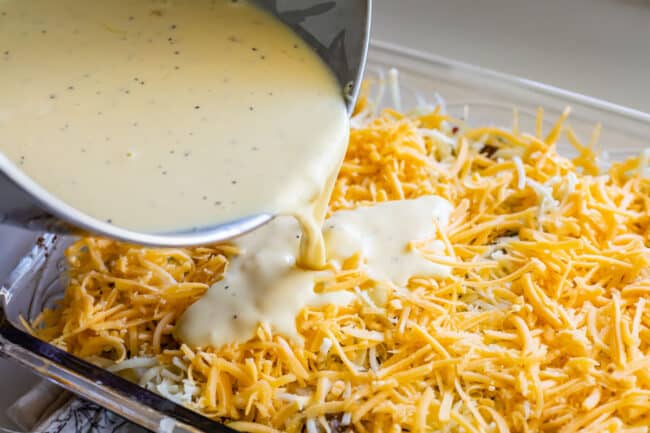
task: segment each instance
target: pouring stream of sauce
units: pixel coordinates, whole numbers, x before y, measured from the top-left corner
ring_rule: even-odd
[[[314,290],[317,280],[332,274],[332,270],[310,271],[296,266],[299,248],[300,229],[293,218],[279,217],[263,227],[235,241],[242,253],[231,261],[223,279],[211,287],[203,297],[188,308],[177,325],[176,333],[180,340],[194,346],[209,346],[218,347],[226,343],[246,341],[253,336],[259,323],[267,323],[271,328],[297,341],[301,341],[295,325],[295,317],[303,307],[327,304],[347,305],[356,295],[347,291],[318,293]],[[403,287],[411,276],[444,277],[450,273],[450,268],[429,261],[415,249],[407,246],[414,240],[431,241],[429,248],[444,256],[444,247],[436,239],[436,226],[446,227],[452,207],[449,202],[437,196],[425,196],[412,200],[386,202],[370,207],[337,212],[324,222],[323,229],[328,263],[334,271],[340,268],[343,261],[358,252],[364,259],[362,270],[374,281]]]

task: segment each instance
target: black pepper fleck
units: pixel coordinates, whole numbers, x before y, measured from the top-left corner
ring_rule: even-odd
[[[255,47],[252,47],[251,49],[252,51],[256,51],[259,50]]]
[[[11,51],[7,50],[5,52],[4,50],[4,55],[7,56],[11,53],[9,52]]]
[[[107,219],[106,222],[110,224],[111,222],[112,224],[112,219]]]
[[[201,106],[198,105],[194,106],[194,109],[198,110],[199,109],[201,108],[199,107]]]
[[[191,154],[191,152],[187,151],[185,152],[184,153],[184,157],[189,157]]]
[[[175,71],[176,70],[179,70],[180,68],[180,66],[176,66],[178,65],[174,66]]]
[[[50,94],[49,97],[49,99],[56,99],[56,95],[54,94]]]
[[[179,55],[180,53],[180,51],[176,50],[178,51],[174,51],[174,55]]]
[[[175,30],[177,27],[178,26],[174,24],[173,23],[170,27],[171,30]]]
[[[253,106],[249,106],[249,110],[252,111],[254,111],[254,107]]]
[[[71,85],[70,87],[69,85],[67,89],[72,91],[73,89],[74,91],[75,87]]]
[[[215,206],[219,206],[223,203],[220,201],[215,201],[214,204]]]
[[[236,180],[232,180],[231,182],[233,185],[238,183],[237,182]]]
[[[233,319],[235,320],[239,317],[236,315],[237,314],[233,315]]]
[[[167,175],[167,171],[162,171],[162,175]]]
[[[254,151],[258,151],[260,149],[256,146],[254,146],[250,148],[252,149],[250,150]]]
[[[207,200],[208,197],[207,196],[203,196],[202,198],[203,200]]]

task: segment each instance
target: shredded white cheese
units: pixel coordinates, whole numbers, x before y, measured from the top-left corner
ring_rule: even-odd
[[[275,395],[278,399],[290,402],[296,402],[301,410],[308,404],[311,398],[310,396],[303,396],[289,393],[281,392],[276,392]]]
[[[326,356],[331,348],[333,344],[332,342],[329,338],[325,337],[322,341],[320,348],[320,353],[322,356]]]
[[[440,132],[440,130],[423,128],[419,128],[418,131],[424,136],[430,137],[454,147],[456,146],[456,140],[451,137]]]
[[[317,427],[316,422],[313,418],[308,418],[306,422],[306,427],[307,433],[319,433],[319,431]]]
[[[158,360],[154,357],[134,357],[121,362],[117,364],[112,365],[107,368],[109,371],[113,373],[129,369],[144,368],[149,368],[158,365]]]
[[[513,162],[515,165],[517,172],[517,180],[518,178],[517,186],[519,190],[523,190],[526,185],[526,175],[524,166],[521,157],[517,155],[517,156],[513,157]]]
[[[384,333],[377,331],[368,330],[356,328],[349,326],[347,326],[340,329],[345,333],[356,338],[373,341],[380,342],[384,341]]]
[[[558,209],[559,204],[558,201],[553,197],[553,193],[552,188],[543,185],[538,182],[531,179],[527,177],[526,184],[534,190],[538,197],[539,203],[539,208],[538,215],[540,218],[544,216],[548,213]]]
[[[397,111],[401,111],[401,96],[399,82],[399,73],[397,69],[391,68],[388,73],[389,86],[393,102],[393,106]]]

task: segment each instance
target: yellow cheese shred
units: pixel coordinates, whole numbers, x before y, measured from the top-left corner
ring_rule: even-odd
[[[438,194],[455,205],[450,224],[440,234],[450,256],[444,263],[454,268],[448,279],[412,278],[406,287],[378,289],[357,269],[362,257],[351,258],[338,276],[318,283],[328,290],[336,286],[361,294],[370,293],[348,306],[305,307],[295,320],[305,343],[300,347],[261,323],[253,340],[219,347],[189,347],[174,339],[171,331],[182,312],[220,278],[236,248],[226,245],[184,249],[150,249],[97,238],[82,238],[68,249],[69,286],[58,309],[45,312],[30,325],[38,337],[102,365],[130,362],[150,367],[126,368],[121,373],[147,387],[243,432],[345,432],[374,433],[450,431],[457,432],[647,432],[650,425],[650,315],[647,298],[650,294],[650,181],[642,176],[641,158],[615,163],[607,173],[598,173],[596,139],[585,146],[567,125],[568,109],[545,135],[541,109],[533,135],[520,132],[517,120],[512,131],[493,127],[472,128],[435,110],[425,114],[403,114],[388,110],[352,130],[348,151],[331,199],[330,212],[378,202]],[[579,150],[574,161],[558,155],[556,145],[564,137]],[[371,104],[362,97],[357,113]],[[139,363],[139,358],[152,359],[154,364]]]

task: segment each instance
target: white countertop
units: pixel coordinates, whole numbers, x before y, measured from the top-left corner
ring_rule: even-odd
[[[650,0],[527,0],[375,0],[373,37],[507,73],[525,77],[641,110],[650,112],[650,89],[646,82],[650,77]],[[34,376],[8,361],[0,360],[0,376],[2,383],[0,394],[0,426],[10,426],[4,415],[4,409],[35,382]],[[16,248],[20,240],[9,236],[7,230],[0,228],[0,244],[3,249]]]

